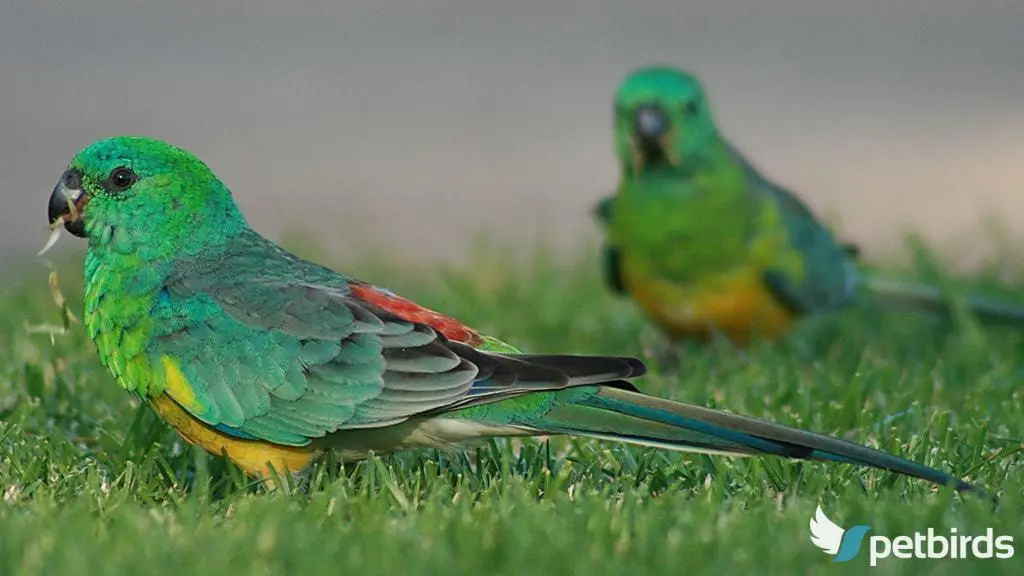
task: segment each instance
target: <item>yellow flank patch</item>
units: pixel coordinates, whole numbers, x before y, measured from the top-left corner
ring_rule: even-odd
[[[687,283],[677,283],[659,277],[655,263],[636,253],[623,253],[623,282],[643,310],[671,337],[708,339],[718,331],[736,345],[747,346],[755,335],[774,340],[786,333],[797,319],[792,312],[779,303],[764,282],[765,268],[770,266],[798,282],[802,281],[806,272],[802,253],[791,245],[777,204],[765,201],[757,220],[758,233],[749,239],[745,252],[732,267],[709,270]]]
[[[225,455],[249,475],[269,479],[271,466],[279,474],[297,473],[307,466],[311,459],[319,453],[320,449],[313,445],[296,447],[278,445],[260,440],[239,439],[210,427],[187,412],[168,394],[162,394],[151,400],[151,405],[155,412],[189,442],[215,455]]]
[[[690,337],[708,340],[714,331],[720,332],[736,345],[746,346],[755,333],[772,340],[785,333],[795,320],[791,312],[778,303],[763,282],[761,266],[754,263],[745,264],[727,272],[709,274],[693,285],[683,286],[657,278],[631,273],[627,257],[624,278],[628,289],[645,312],[670,335],[675,338]]]
[[[161,357],[164,368],[165,379],[165,392],[176,402],[194,414],[200,414],[204,412],[205,408],[201,406],[198,402],[193,389],[180,369],[178,362],[170,356],[165,355]]]

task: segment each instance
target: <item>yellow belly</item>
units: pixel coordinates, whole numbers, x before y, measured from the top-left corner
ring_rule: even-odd
[[[225,455],[248,474],[266,479],[271,478],[270,465],[279,474],[298,473],[320,452],[317,447],[310,445],[300,447],[276,445],[262,441],[238,439],[227,435],[212,428],[189,414],[165,394],[150,401],[154,411],[189,442],[217,455]]]
[[[656,277],[648,273],[643,263],[630,262],[628,257],[624,263],[623,277],[626,287],[644,311],[672,338],[694,338],[707,341],[715,331],[725,336],[736,345],[747,346],[755,335],[774,340],[787,332],[796,319],[792,313],[778,303],[763,282],[761,267],[756,265],[742,265],[730,271],[713,273],[701,277],[698,282],[688,285],[680,285]]]

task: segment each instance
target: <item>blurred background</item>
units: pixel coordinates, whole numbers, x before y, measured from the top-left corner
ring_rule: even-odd
[[[1020,0],[860,0],[846,3],[794,0],[753,3],[735,0],[575,0],[486,3],[469,0],[330,2],[224,0],[214,3],[140,3],[134,0],[5,0],[0,9],[0,265],[31,257],[46,239],[44,209],[47,196],[70,156],[94,139],[121,133],[145,134],[174,142],[200,155],[228,185],[255,227],[275,239],[287,230],[306,229],[340,258],[367,249],[386,249],[399,258],[460,258],[480,231],[529,251],[540,231],[566,250],[597,237],[589,214],[593,202],[614,187],[616,176],[610,137],[611,92],[630,67],[657,61],[693,69],[706,83],[722,130],[769,176],[794,189],[876,257],[903,246],[903,234],[916,229],[957,264],[975,263],[994,247],[982,231],[993,216],[1010,231],[1024,215],[1024,5]],[[82,250],[81,243],[64,241],[58,247]]]

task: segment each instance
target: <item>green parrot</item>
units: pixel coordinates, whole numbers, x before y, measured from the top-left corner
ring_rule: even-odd
[[[629,357],[527,354],[389,291],[343,275],[289,253],[250,228],[228,189],[203,162],[184,150],[154,139],[125,136],[98,141],[79,151],[62,174],[48,202],[50,224],[89,241],[84,266],[84,324],[103,362],[119,385],[148,402],[152,409],[190,442],[218,455],[225,454],[248,474],[259,477],[302,471],[313,458],[332,450],[345,462],[413,447],[449,448],[491,436],[574,435],[679,450],[731,455],[769,455],[876,467],[969,491],[973,486],[943,472],[856,444],[755,419],[644,395],[626,380],[645,374],[644,363]]]
[[[615,93],[614,142],[622,176],[616,194],[600,201],[595,212],[604,236],[604,277],[613,292],[631,295],[645,313],[673,339],[710,339],[718,332],[737,345],[747,345],[755,334],[772,340],[786,333],[797,320],[808,315],[837,310],[861,299],[880,305],[902,307],[931,314],[948,314],[949,306],[937,288],[871,274],[857,267],[857,246],[840,243],[795,194],[763,177],[718,131],[704,89],[696,77],[672,67],[644,67],[630,73]],[[984,322],[1024,326],[1024,308],[972,295],[968,300],[969,309]]]

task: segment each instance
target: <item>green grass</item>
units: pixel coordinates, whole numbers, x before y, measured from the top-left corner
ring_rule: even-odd
[[[569,265],[541,256],[515,263],[498,249],[481,251],[470,266],[429,272],[359,265],[345,268],[529,350],[637,354],[651,362],[652,374],[637,383],[646,391],[838,435],[969,477],[1001,495],[1001,505],[936,489],[924,482],[846,466],[764,459],[711,458],[581,440],[494,442],[460,455],[428,451],[377,458],[345,469],[327,462],[313,468],[302,490],[269,492],[253,487],[233,466],[188,447],[110,379],[78,324],[56,338],[26,332],[25,324],[59,323],[42,268],[31,267],[7,282],[0,315],[0,574],[543,574],[820,574],[868,572],[867,551],[847,564],[835,564],[809,542],[808,521],[818,503],[841,525],[867,524],[888,537],[918,531],[983,533],[988,526],[1024,545],[1022,464],[1024,355],[1020,331],[983,329],[962,320],[947,322],[854,310],[812,323],[778,346],[756,346],[746,359],[726,346],[681,349],[678,368],[662,367],[648,355],[658,342],[630,302],[612,298],[601,286],[594,260]],[[879,573],[1017,574],[1023,563],[1015,560],[882,560]],[[80,296],[80,259],[61,266],[62,287],[76,310]]]

